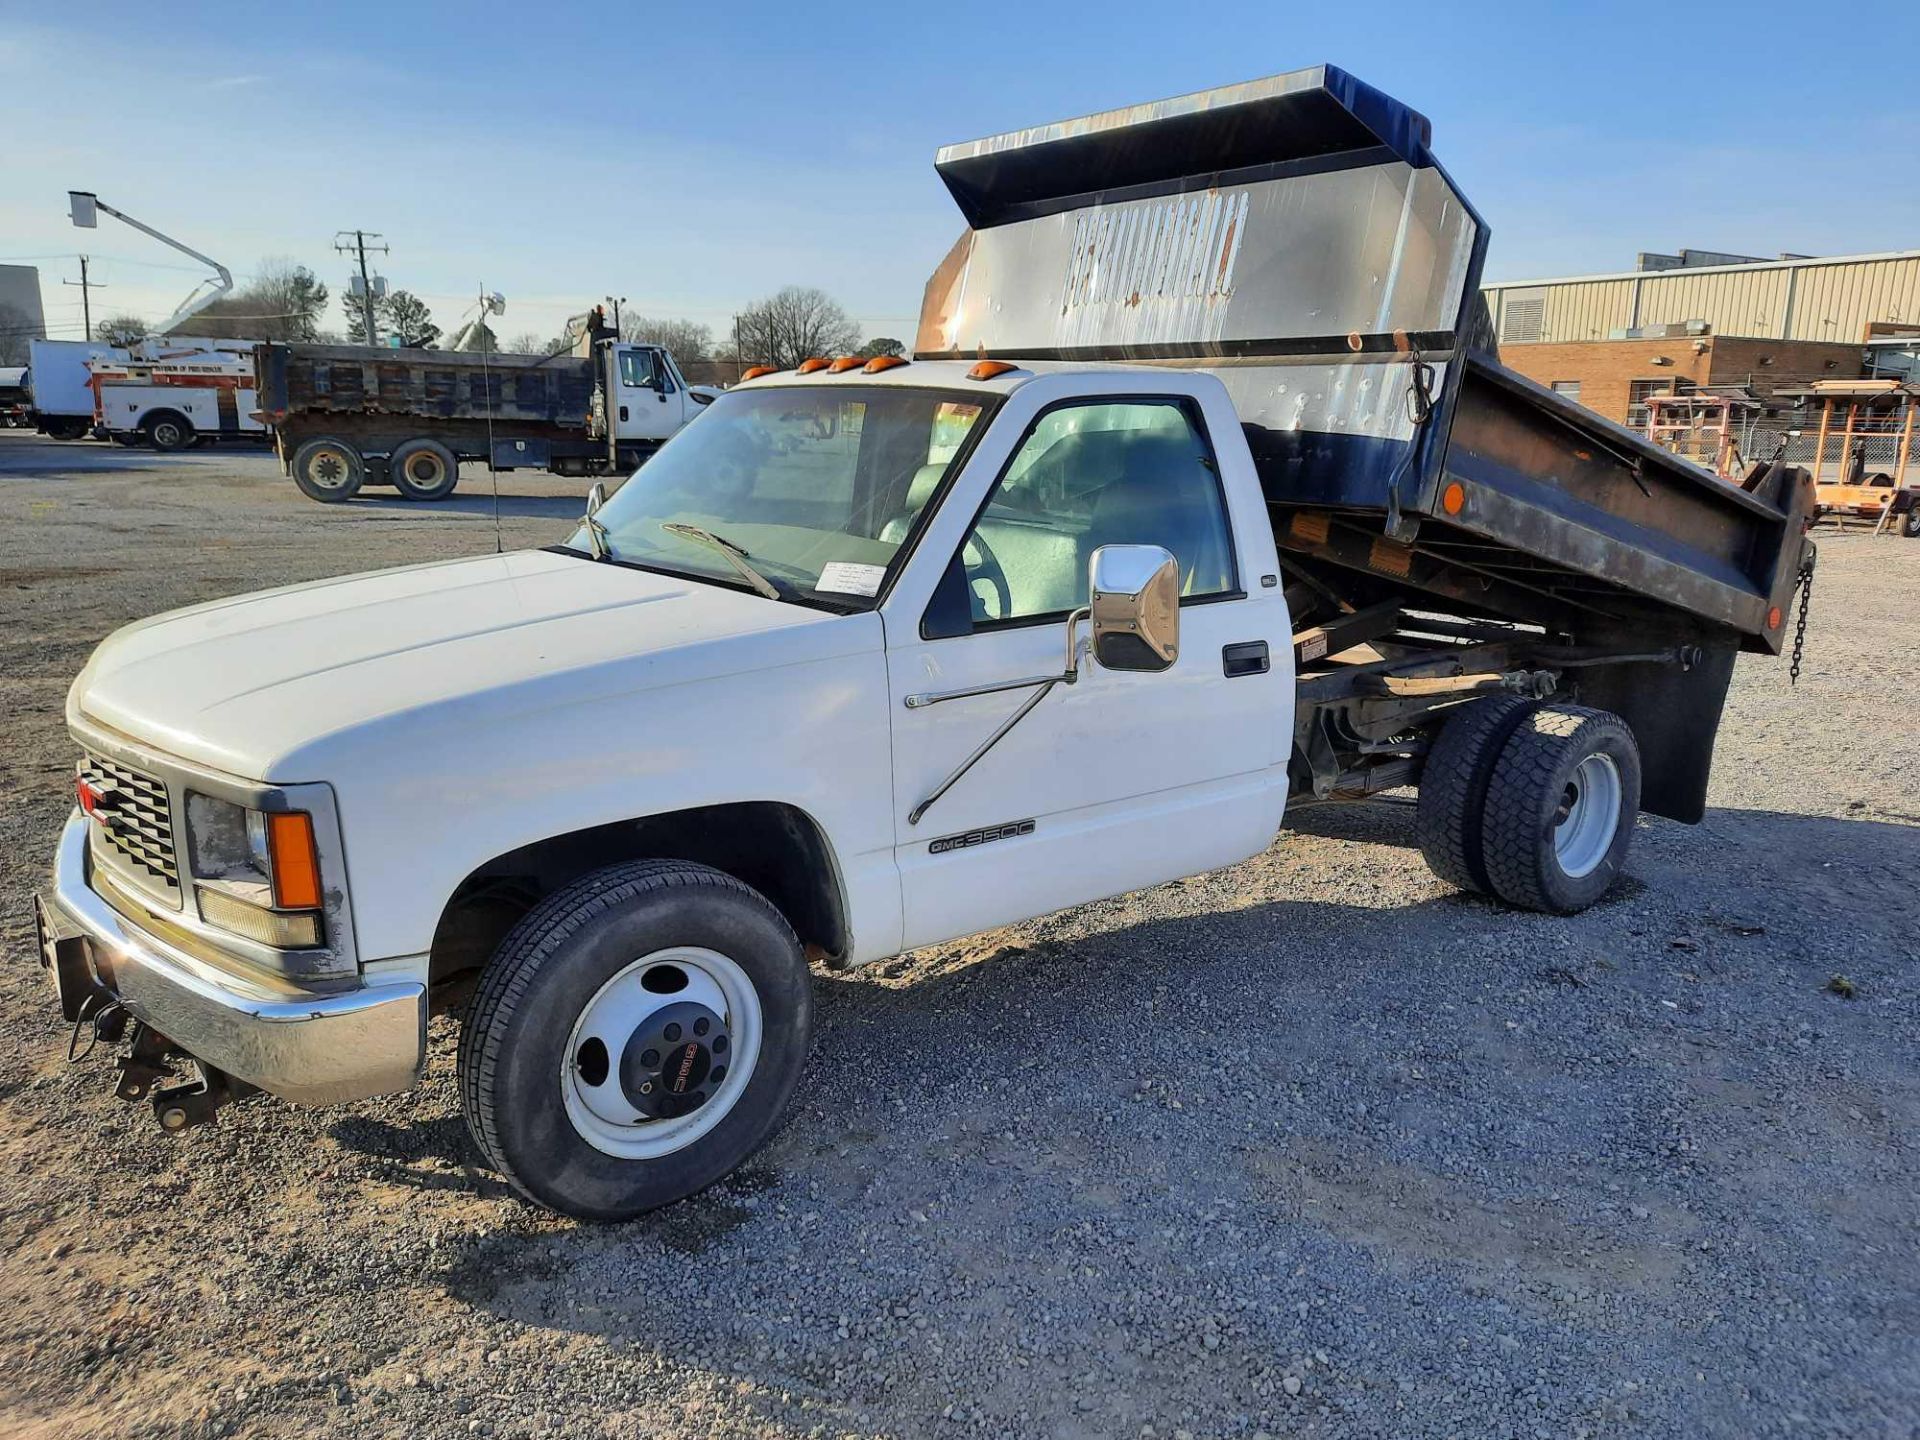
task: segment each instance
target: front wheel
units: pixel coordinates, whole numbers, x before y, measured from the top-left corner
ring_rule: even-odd
[[[1507,740],[1488,786],[1482,823],[1483,856],[1488,879],[1499,898],[1522,908],[1564,914],[1582,911],[1607,893],[1624,864],[1639,806],[1642,770],[1636,743],[1625,721],[1610,712],[1571,705],[1546,705],[1528,714]]]
[[[758,892],[715,869],[682,862],[647,860],[599,871],[549,897],[514,928],[484,971],[460,1041],[459,1070],[465,1114],[476,1144],[516,1188],[540,1204],[589,1221],[623,1220],[691,1195],[729,1174],[770,1135],[797,1081],[810,1033],[810,987],[801,947],[781,914]]]

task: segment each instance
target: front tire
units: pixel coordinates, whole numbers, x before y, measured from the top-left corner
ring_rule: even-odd
[[[1484,857],[1489,880],[1498,897],[1517,907],[1559,914],[1573,914],[1595,903],[1609,890],[1622,869],[1640,804],[1641,766],[1636,743],[1625,721],[1610,712],[1571,705],[1554,705],[1535,710],[1514,730],[1502,751],[1488,790],[1483,821]]]
[[[729,1174],[770,1135],[795,1086],[810,1038],[810,986],[800,944],[781,914],[758,892],[722,872],[685,862],[649,861],[620,865],[585,877],[548,898],[515,926],[485,969],[461,1036],[458,1064],[465,1115],[477,1146],[518,1190],[542,1205],[588,1221],[621,1221],[693,1194]]]
[[[405,442],[394,450],[388,465],[388,479],[405,499],[419,501],[437,501],[452,493],[458,482],[458,460],[446,445],[431,439],[421,438]]]

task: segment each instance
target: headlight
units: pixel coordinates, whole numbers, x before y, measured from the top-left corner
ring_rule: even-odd
[[[325,935],[320,878],[311,816],[299,811],[264,812],[191,791],[187,796],[190,861],[200,915],[206,922],[277,949],[320,947]]]

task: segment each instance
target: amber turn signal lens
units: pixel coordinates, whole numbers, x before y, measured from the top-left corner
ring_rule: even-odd
[[[272,884],[275,906],[282,909],[318,909],[321,905],[321,888],[311,819],[305,812],[277,812],[266,815],[272,872]]]
[[[1783,615],[1779,606],[1770,607],[1767,617],[1767,629],[1777,629],[1782,625]]]
[[[1443,510],[1449,515],[1457,516],[1464,507],[1466,493],[1462,484],[1456,480],[1447,484],[1442,493],[1441,501]]]
[[[977,381],[989,380],[1008,372],[1018,369],[1017,365],[1005,361],[986,359],[978,362],[968,372],[968,378]]]

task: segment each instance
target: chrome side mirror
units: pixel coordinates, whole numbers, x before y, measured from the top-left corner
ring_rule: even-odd
[[[1095,549],[1089,563],[1089,608],[1092,656],[1104,668],[1117,671],[1159,672],[1170,667],[1178,656],[1180,582],[1178,564],[1173,555],[1160,545],[1110,544]]]
[[[604,506],[607,500],[607,493],[604,483],[596,482],[590,489],[586,498],[586,517],[591,518]]]

